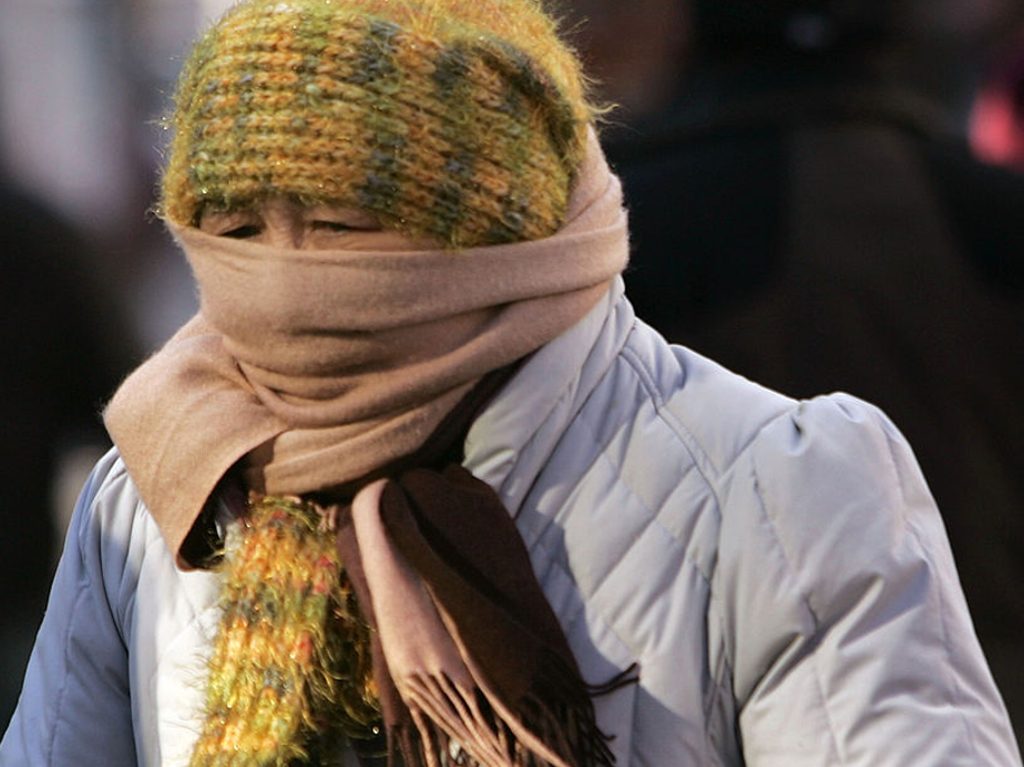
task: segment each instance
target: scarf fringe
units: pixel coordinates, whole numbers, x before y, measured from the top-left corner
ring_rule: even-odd
[[[481,685],[465,691],[446,676],[422,675],[406,679],[402,689],[412,718],[413,727],[396,727],[389,734],[389,764],[410,767],[611,767],[616,762],[609,745],[613,738],[601,731],[596,722],[592,698],[610,693],[637,680],[634,665],[600,685],[586,685],[572,667],[555,653],[544,653],[544,659],[530,690],[510,709]],[[401,751],[404,762],[395,761],[396,751]]]

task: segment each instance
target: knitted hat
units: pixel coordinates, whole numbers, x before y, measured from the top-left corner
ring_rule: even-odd
[[[556,34],[555,22],[542,11],[539,0],[249,0],[234,7],[199,41],[183,71],[171,123],[175,132],[162,185],[162,213],[172,222],[193,226],[204,209],[227,210],[246,207],[270,195],[288,195],[306,203],[336,204],[374,212],[386,228],[437,238],[449,245],[464,247],[541,238],[554,233],[563,222],[572,181],[584,151],[586,131],[591,116],[578,59]]]

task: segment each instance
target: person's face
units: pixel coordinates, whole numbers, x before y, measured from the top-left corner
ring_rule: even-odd
[[[306,206],[287,197],[271,197],[249,208],[227,212],[209,211],[202,213],[198,228],[209,234],[290,249],[333,249],[349,244],[354,234],[382,233],[380,222],[373,214],[356,209],[337,206],[321,205]],[[396,238],[407,239],[395,234]]]

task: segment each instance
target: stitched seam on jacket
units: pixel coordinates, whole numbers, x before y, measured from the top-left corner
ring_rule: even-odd
[[[71,678],[68,671],[71,667],[70,645],[71,641],[71,628],[74,624],[75,612],[78,608],[88,584],[88,579],[78,587],[78,591],[75,595],[75,602],[69,614],[68,629],[63,638],[63,678],[60,683],[60,689],[57,693],[57,700],[56,705],[53,709],[53,732],[50,738],[49,747],[46,751],[46,764],[53,764],[53,753],[56,748],[57,738],[57,732],[65,722],[60,715]]]
[[[638,657],[638,665],[636,674],[637,680],[631,691],[632,695],[631,715],[629,719],[630,747],[628,757],[631,765],[638,746],[638,740],[635,736],[638,730],[639,715],[641,706],[639,704],[639,691],[641,688],[641,677],[643,666]]]
[[[711,677],[711,692],[703,708],[704,724],[704,759],[710,764],[712,758],[717,766],[722,764],[721,755],[711,742],[712,733],[711,729],[712,713],[723,692],[723,681],[726,676],[730,676],[725,645],[723,620],[719,610],[715,610],[715,617],[720,629],[723,638],[718,639],[719,649],[716,667]],[[706,643],[706,652],[710,654],[710,644]],[[709,584],[709,610],[711,610],[710,588]],[[721,732],[723,738],[727,735]],[[706,623],[710,622],[707,616]]]
[[[170,654],[178,652],[178,644],[186,634],[198,624],[196,631],[200,636],[203,642],[209,644],[216,638],[217,628],[211,636],[202,620],[206,611],[204,613],[196,614],[175,633],[174,637],[166,640],[162,651],[153,664],[153,669],[145,683],[152,689],[155,681],[160,675],[164,665]],[[201,652],[207,648],[201,645],[191,648],[196,653]],[[203,671],[207,671],[207,664],[205,659],[202,664]],[[207,610],[220,609],[215,605],[211,605]],[[199,680],[205,685],[205,678]]]
[[[620,354],[634,371],[637,375],[646,391],[654,403],[657,410],[660,410],[665,404],[664,400],[657,388],[652,377],[640,358],[638,353],[630,347],[628,343],[623,345]]]
[[[83,566],[83,577],[77,588],[72,607],[68,615],[67,625],[63,639],[63,656],[62,679],[54,711],[54,724],[47,750],[47,764],[54,764],[53,759],[58,733],[64,723],[64,719],[61,715],[67,690],[71,677],[67,670],[71,667],[70,658],[70,643],[75,614],[90,583],[90,579]],[[79,555],[84,564],[81,540],[79,543]]]
[[[700,447],[694,436],[674,415],[665,405],[665,401],[661,396],[642,361],[630,347],[624,346],[619,354],[623,360],[635,373],[642,387],[654,405],[656,415],[679,440],[681,445],[688,452],[694,468],[702,478],[707,489],[714,499],[716,508],[720,517],[721,504],[716,485],[709,478],[703,464],[714,465]]]
[[[134,573],[135,584],[126,600],[112,600],[107,592],[105,580],[103,592],[111,613],[113,623],[120,639],[127,651],[130,643],[125,631],[125,626],[128,620],[128,613],[136,610],[138,590],[138,582],[141,569],[141,563]],[[129,567],[128,561],[131,557],[131,541],[136,535],[136,529],[141,517],[149,514],[130,475],[125,471],[127,481],[136,494],[136,500],[132,512],[132,523],[126,544],[125,561],[122,570],[122,577]],[[147,535],[144,548],[149,549],[151,538]]]
[[[736,451],[729,463],[719,469],[701,448],[699,442],[690,430],[675,415],[661,396],[638,354],[627,345],[623,347],[620,353],[624,360],[635,372],[641,384],[655,406],[655,411],[658,416],[677,437],[690,456],[696,471],[700,474],[707,488],[715,500],[716,508],[720,515],[723,507],[718,492],[717,479],[729,472],[750,450],[764,432],[782,418],[788,417],[803,404],[803,401],[792,401],[787,408],[770,416],[759,426],[753,430],[748,441]],[[708,475],[705,464],[713,469],[716,475],[714,482]]]
[[[174,572],[177,579],[175,588],[183,597],[192,615],[179,629],[173,637],[160,642],[161,648],[159,654],[154,655],[153,670],[146,682],[151,688],[169,652],[175,650],[176,642],[195,624],[200,620],[207,610],[219,607],[217,601],[202,610],[197,610],[196,605],[188,588],[182,584],[180,574],[175,566]],[[200,623],[200,633],[204,641],[212,642],[214,638],[205,629],[205,625]],[[163,536],[159,536],[161,541]]]
[[[797,586],[796,571],[768,511],[757,469],[756,461],[752,461],[753,487],[759,510],[767,525],[774,543],[777,548],[795,589]],[[811,651],[811,661],[817,690],[829,729],[832,750],[841,764],[846,763],[839,752],[839,742],[834,722],[829,708],[818,666],[817,645]],[[804,641],[809,641],[819,636],[821,624],[810,603],[810,595],[800,592],[800,600],[810,615],[814,625],[814,633]]]
[[[600,327],[591,340],[589,349],[581,365],[543,415],[532,415],[534,423],[545,424],[551,416],[566,400],[570,400],[570,407],[575,406],[564,420],[562,429],[551,442],[543,460],[537,463],[538,468],[526,481],[526,486],[518,489],[515,493],[522,503],[531,494],[552,455],[558,448],[568,428],[615,366],[618,356],[627,348],[630,338],[635,332],[636,321],[631,322],[629,329],[623,332],[614,352],[609,353],[606,360],[585,395],[578,403],[574,402],[580,389],[583,372],[589,365],[597,342],[613,330],[616,324],[615,318],[624,310],[625,296],[620,294],[601,321]],[[538,425],[527,439],[513,449],[514,457],[495,490],[503,499],[512,494],[508,483],[519,474],[517,470],[523,457],[533,452],[533,448],[544,430]],[[518,515],[518,509],[509,508],[514,520]],[[538,530],[535,534],[542,535],[544,530]]]
[[[718,476],[724,475],[747,451],[757,440],[765,429],[778,419],[788,415],[804,401],[789,399],[789,404],[784,410],[769,415],[763,424],[753,429],[747,442],[736,450],[730,462],[719,468],[699,446],[699,442],[689,429],[675,416],[658,390],[638,353],[625,345],[621,352],[640,377],[659,414],[679,435],[687,444],[696,465],[700,468],[702,464],[695,458],[698,453],[708,465],[712,467]],[[702,476],[711,484],[702,468]]]
[[[799,582],[797,576],[798,571],[779,534],[775,523],[768,511],[768,505],[763,494],[759,472],[755,460],[752,456],[751,464],[753,489],[758,501],[759,511],[765,522],[771,538],[779,552],[788,574],[794,585],[794,591],[800,591],[799,600],[804,606],[812,618],[815,634],[820,630],[821,622],[812,606],[810,593],[799,589]]]
[[[627,481],[621,467],[616,464],[607,453],[607,445],[600,445],[596,438],[596,429],[583,414],[581,410],[579,421],[595,437],[594,443],[600,446],[596,460],[603,460],[611,469],[616,484],[624,488],[635,502],[648,516],[647,522],[632,535],[622,550],[619,560],[597,581],[593,585],[590,596],[595,596],[602,586],[612,575],[615,569],[620,565],[625,554],[631,550],[649,528],[654,527],[661,531],[667,538],[682,547],[682,561],[691,565],[707,585],[710,593],[710,578],[693,558],[689,547],[669,530],[658,518],[658,512],[645,503],[631,483]]]
[[[579,609],[575,611],[570,620],[564,627],[567,633],[573,629],[577,621],[582,619],[590,624],[595,621],[599,621],[633,657],[638,658],[641,654],[636,646],[631,642],[626,641],[617,629],[614,622],[610,621],[605,615],[603,610],[597,610],[592,601],[597,589],[588,596],[584,594],[572,572],[559,561],[555,547],[550,546],[543,536],[534,544],[534,548],[539,549],[547,555],[549,563],[547,566],[558,570],[572,585],[579,597],[580,601]],[[593,612],[588,611],[588,606],[596,610]]]
[[[824,684],[821,675],[821,671],[819,667],[819,656],[817,652],[817,646],[815,646],[812,655],[811,661],[813,665],[816,687],[820,698],[823,711],[828,722],[831,738],[832,749],[841,765],[847,763],[840,753],[839,743],[834,722],[831,715],[828,704],[828,699],[824,691]]]
[[[588,603],[580,591],[575,579],[557,559],[551,559],[549,567],[558,570],[575,591],[579,598],[579,604],[570,621],[563,626],[566,636],[574,632],[577,621],[582,620],[586,623],[586,635],[593,636],[591,629],[595,624],[600,624],[601,628],[612,636],[636,663],[637,685],[630,685],[631,703],[629,733],[636,733],[636,723],[639,710],[637,690],[643,686],[640,680],[643,674],[644,660],[632,643],[625,641],[614,625],[606,619],[602,612],[588,610]],[[630,735],[630,751],[627,755],[631,760],[637,741]],[[537,547],[546,552],[552,549],[544,543],[538,543]]]
[[[90,526],[96,522],[96,506],[114,483],[126,483],[134,492],[137,500],[132,512],[133,518],[132,528],[129,532],[125,550],[125,560],[121,568],[122,576],[127,568],[130,555],[130,542],[134,534],[134,522],[138,517],[138,512],[142,502],[135,485],[122,458],[119,456],[92,498],[89,506]],[[102,572],[103,547],[101,542],[99,553],[101,592],[114,629],[126,651],[129,643],[124,630],[125,616],[117,608],[126,607],[117,599],[112,599]],[[79,552],[81,560],[85,562],[84,544],[79,540]]]
[[[968,726],[962,707],[954,704],[962,695],[955,673],[945,673],[947,685],[952,692],[953,706],[958,714],[960,723],[965,735],[965,739],[973,755],[977,758],[981,756],[974,740],[972,728]],[[939,602],[938,619],[942,637],[942,643],[946,652],[949,669],[954,665],[946,621],[944,605],[946,600],[941,579],[936,578],[935,582],[937,598]],[[905,496],[902,476],[895,458],[893,441],[888,432],[883,429],[886,438],[887,456],[897,481],[902,508],[907,510],[908,504]],[[934,564],[928,554],[928,548],[923,545],[916,527],[904,514],[902,518],[906,532],[913,538],[922,556],[928,563],[931,569],[935,572]]]

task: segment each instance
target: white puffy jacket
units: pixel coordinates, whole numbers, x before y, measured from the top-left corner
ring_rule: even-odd
[[[906,442],[879,410],[844,394],[797,402],[760,388],[683,348],[671,347],[635,318],[619,287],[578,325],[535,354],[474,424],[467,438],[466,465],[495,488],[515,517],[546,595],[560,618],[585,677],[597,682],[636,662],[640,681],[596,701],[599,724],[616,737],[612,745],[620,767],[733,766],[1010,767],[1021,764],[1008,719],[974,634],[940,518]],[[204,656],[218,621],[214,574],[178,571],[116,451],[99,462],[80,499],[16,713],[0,749],[2,767],[184,765],[197,733],[204,686]]]

